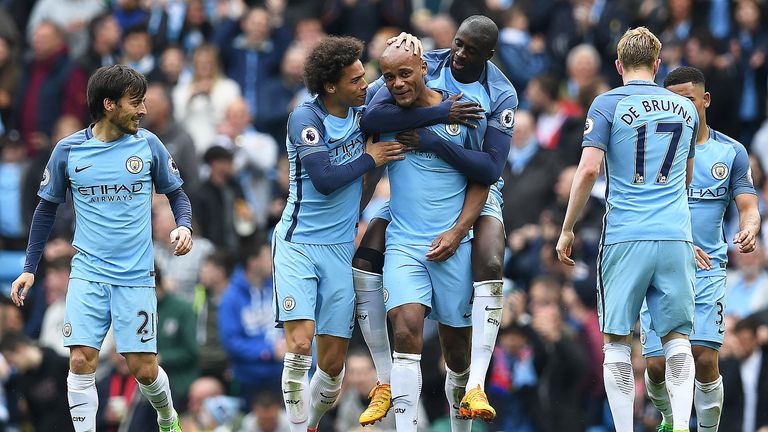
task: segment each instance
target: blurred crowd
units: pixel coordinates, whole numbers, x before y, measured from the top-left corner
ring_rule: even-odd
[[[768,167],[768,64],[768,2],[761,0],[215,0],[0,0],[0,287],[5,294],[20,271],[40,176],[55,143],[89,124],[84,94],[88,77],[98,67],[122,62],[145,74],[149,81],[143,126],[158,135],[174,157],[192,201],[195,226],[193,251],[175,258],[167,235],[176,226],[166,198],[157,195],[153,207],[159,322],[158,356],[170,379],[185,431],[289,431],[279,388],[285,342],[273,323],[270,238],[288,194],[288,163],[284,144],[288,114],[308,94],[301,79],[306,55],[326,33],[352,35],[368,43],[363,59],[369,83],[379,77],[377,60],[388,38],[406,30],[420,37],[426,49],[449,48],[458,23],[472,14],[486,14],[498,23],[500,36],[494,60],[516,87],[520,101],[512,144],[503,176],[507,243],[504,318],[485,388],[500,417],[491,425],[475,424],[476,431],[608,431],[612,427],[603,389],[601,340],[596,311],[596,259],[604,209],[604,182],[599,182],[577,228],[576,267],[561,266],[554,252],[579,155],[586,110],[597,95],[621,83],[614,67],[616,41],[629,26],[645,25],[661,38],[663,62],[657,80],[681,64],[702,69],[713,101],[707,116],[712,127],[741,141],[748,149],[762,210],[768,197],[764,167]],[[3,298],[0,308],[0,430],[45,432],[71,430],[65,395],[68,351],[61,344],[74,216],[71,206],[63,205],[33,289],[22,310]],[[768,241],[763,240],[754,254],[731,253],[725,313],[726,341],[720,355],[726,398],[721,431],[768,431]],[[110,339],[100,353],[98,431],[157,431],[153,410],[144,400]],[[343,397],[321,423],[320,431],[353,431],[377,377],[361,337],[356,332],[348,358]],[[445,373],[434,326],[427,326],[423,391],[423,431],[450,431],[443,386]],[[645,397],[642,375],[644,360],[635,349],[637,426],[652,431],[660,418]],[[386,177],[360,220],[360,232],[389,194]],[[727,212],[726,239],[738,230],[736,211]],[[394,430],[393,418],[367,430]]]

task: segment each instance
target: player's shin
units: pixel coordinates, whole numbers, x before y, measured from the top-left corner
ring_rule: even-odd
[[[503,281],[499,280],[489,280],[474,283],[474,300],[472,306],[472,329],[471,362],[469,375],[466,387],[472,389],[479,385],[483,390],[486,376],[498,333],[501,320],[503,299],[502,295]]]
[[[87,374],[76,374],[69,372],[67,379],[68,395],[68,399],[72,421],[74,426],[75,432],[95,432],[96,416],[98,408],[98,397],[95,382],[95,373]]]
[[[168,376],[162,368],[158,366],[158,375],[154,382],[148,385],[145,385],[139,382],[138,385],[139,389],[158,413],[158,424],[162,426],[171,426],[175,422],[177,416],[173,404]]]
[[[691,413],[691,406],[693,402],[693,392],[695,372],[694,361],[691,350],[690,342],[686,339],[676,338],[667,341],[663,346],[666,361],[665,378],[673,414],[673,427],[675,431],[687,431]]]
[[[396,422],[396,428],[398,432],[416,432],[418,424],[418,409],[422,383],[422,377],[420,365],[421,354],[410,354],[394,352],[393,357],[392,379],[391,383],[392,389],[392,400]]]
[[[389,384],[392,367],[392,358],[386,323],[386,314],[383,293],[382,275],[364,271],[353,268],[353,278],[356,295],[356,318],[365,341],[369,349],[376,369],[378,380],[381,384]]]
[[[604,383],[616,430],[623,432],[633,431],[633,410],[635,390],[634,384],[634,378],[631,361],[631,346],[620,343],[605,343],[603,348],[605,357],[603,367]]]
[[[333,377],[328,374],[318,367],[310,382],[310,397],[311,405],[307,427],[310,429],[316,429],[322,417],[335,403],[341,391],[341,387],[344,375],[344,368],[337,376]]]
[[[655,407],[659,410],[662,415],[662,424],[672,426],[673,422],[673,415],[665,380],[659,383],[652,381],[646,369],[644,376],[647,394]]]
[[[306,432],[307,428],[308,410],[309,399],[310,397],[308,373],[312,363],[312,356],[290,353],[286,353],[284,357],[284,365],[281,384],[286,408],[292,432]]]
[[[722,409],[724,397],[722,378],[720,375],[715,381],[707,383],[702,383],[697,380],[695,381],[694,400],[694,405],[698,422],[698,430],[704,432],[717,431],[719,425]]]
[[[471,418],[465,418],[460,415],[460,405],[465,393],[469,376],[469,369],[459,373],[450,370],[446,365],[445,393],[450,407],[451,432],[470,432],[472,423]]]

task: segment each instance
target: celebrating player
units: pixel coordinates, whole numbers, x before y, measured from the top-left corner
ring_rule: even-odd
[[[354,324],[355,299],[351,267],[356,226],[361,199],[363,174],[390,161],[400,160],[403,146],[395,142],[366,144],[358,125],[367,94],[364,68],[359,59],[363,48],[362,42],[350,37],[327,37],[311,52],[305,65],[305,80],[309,91],[317,97],[299,105],[289,117],[287,143],[290,168],[290,187],[287,205],[275,230],[273,241],[275,296],[275,320],[284,326],[287,344],[282,379],[282,386],[292,431],[316,430],[321,417],[335,403],[341,388],[344,360]],[[316,334],[318,368],[309,384],[308,373],[312,363],[312,342]]]
[[[471,320],[469,316],[471,293],[470,257],[471,249],[467,233],[478,216],[487,198],[488,186],[477,184],[467,185],[466,177],[434,153],[418,149],[406,154],[405,159],[388,165],[391,193],[389,208],[383,211],[391,213],[391,221],[386,232],[386,257],[384,268],[385,305],[394,330],[395,338],[391,384],[397,431],[416,431],[421,378],[420,362],[423,345],[422,333],[425,314],[438,321],[441,344],[448,368],[462,370],[467,369]],[[427,87],[424,79],[427,69],[426,63],[402,48],[389,46],[381,56],[380,65],[387,88],[397,104],[406,107],[437,106],[447,98],[448,94]],[[451,145],[479,149],[486,126],[486,119],[481,119],[474,128],[456,124],[441,124],[429,127],[424,140],[447,141]],[[450,230],[460,234],[459,245],[448,259],[439,262],[427,259],[434,239]],[[366,113],[361,124],[366,125]]]
[[[486,203],[474,225],[474,236],[472,252],[472,268],[475,295],[471,313],[472,321],[471,365],[459,370],[449,369],[446,375],[446,392],[451,403],[453,420],[458,416],[492,420],[495,416],[495,410],[489,405],[483,389],[485,377],[495,343],[502,306],[502,266],[505,243],[500,189],[504,184],[499,180],[509,149],[518,99],[515,90],[497,67],[490,62],[498,36],[498,28],[485,16],[471,16],[464,21],[455,36],[452,49],[426,53],[425,59],[428,69],[425,77],[428,86],[463,94],[469,102],[446,101],[434,107],[424,107],[402,110],[388,104],[387,109],[392,118],[387,118],[387,112],[379,113],[378,120],[366,122],[371,132],[384,132],[394,124],[406,129],[441,123],[456,123],[472,127],[471,120],[488,118],[481,150],[468,150],[440,142],[426,150],[432,151],[476,182],[492,186]],[[369,406],[360,416],[361,425],[371,424],[383,418],[391,406],[389,382],[392,365],[382,297],[382,272],[384,264],[384,233],[389,222],[385,214],[372,220],[353,261],[358,307],[359,324],[376,366],[379,383],[371,393],[372,399]],[[450,230],[435,239],[427,255],[428,260],[445,260],[456,252],[463,237],[459,230]],[[393,44],[408,49],[412,36],[402,35]]]
[[[694,403],[699,431],[717,431],[723,404],[723,385],[718,366],[718,352],[724,338],[724,306],[726,283],[727,245],[723,232],[723,218],[729,203],[734,199],[738,209],[740,230],[733,239],[741,253],[753,253],[760,226],[760,217],[756,193],[751,180],[747,152],[741,144],[707,126],[706,109],[711,103],[710,95],[705,88],[705,78],[701,71],[692,67],[681,67],[668,74],[663,84],[666,88],[692,101],[696,108],[700,126],[696,140],[696,154],[693,179],[688,190],[688,203],[690,207],[697,265],[694,334],[690,337],[695,365],[695,378]],[[647,392],[651,400],[664,416],[659,431],[672,431],[673,416],[665,384],[665,361],[660,339],[651,327],[651,314],[645,305],[641,312],[643,353],[647,360],[645,379]]]
[[[658,39],[644,27],[627,30],[618,43],[616,67],[624,82],[623,86],[598,96],[588,110],[581,159],[574,179],[563,227],[556,249],[560,261],[572,266],[571,250],[574,239],[573,227],[587,200],[604,161],[608,180],[606,212],[598,261],[598,288],[600,323],[604,338],[604,382],[616,429],[620,431],[633,431],[634,378],[631,361],[631,334],[644,300],[648,304],[651,326],[661,338],[666,362],[666,382],[676,431],[687,431],[693,395],[694,364],[688,335],[693,331],[695,263],[691,232],[691,214],[687,204],[686,189],[693,175],[693,159],[699,124],[696,108],[691,101],[655,85],[653,79],[658,69],[661,45]]]
[[[76,218],[73,245],[77,252],[72,261],[72,272],[67,293],[63,343],[70,348],[70,370],[67,380],[69,404],[75,431],[94,431],[98,402],[95,378],[99,350],[111,323],[114,330],[116,348],[126,359],[128,367],[139,383],[139,388],[157,411],[160,431],[181,431],[172,401],[168,377],[158,363],[156,354],[157,318],[151,225],[152,188],[168,197],[178,226],[170,234],[170,241],[175,244],[175,255],[183,255],[191,250],[191,207],[176,166],[165,147],[155,135],[139,127],[139,122],[146,113],[144,100],[147,83],[143,76],[123,64],[98,69],[90,78],[87,89],[87,102],[94,124],[61,140],[54,149],[45,169],[38,194],[41,199],[34,213],[23,273],[12,283],[11,298],[20,307],[34,281],[34,275],[55,219],[57,206],[65,200],[68,191],[73,195]]]

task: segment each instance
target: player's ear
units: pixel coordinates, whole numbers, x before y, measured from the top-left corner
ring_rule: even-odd
[[[658,58],[655,62],[653,68],[653,75],[655,76],[658,72],[661,62],[661,58]]]
[[[332,94],[336,92],[336,89],[334,84],[329,83],[325,83],[324,85],[324,89],[326,93]]]
[[[619,60],[615,60],[615,66],[617,71],[620,76],[623,76],[623,68]]]
[[[496,49],[491,49],[488,53],[485,60],[487,61],[492,59],[491,58],[494,56],[495,50]]]
[[[710,106],[711,102],[711,95],[709,92],[705,92],[703,96],[704,106],[706,108],[708,108]]]
[[[104,98],[103,101],[103,107],[106,112],[110,112],[114,109],[115,105],[114,101],[113,100],[108,98]]]

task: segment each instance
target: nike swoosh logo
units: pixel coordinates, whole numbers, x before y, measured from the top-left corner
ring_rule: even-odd
[[[328,140],[328,144],[332,144],[341,140],[343,138],[338,138],[340,139],[330,139]]]
[[[145,343],[150,341],[154,339],[154,335],[153,337],[147,338],[141,337],[141,339],[140,339],[142,343]]]
[[[299,392],[303,390],[302,388],[298,388],[300,389],[290,390],[283,390],[283,393],[286,394],[292,393],[295,392]]]
[[[501,307],[492,307],[486,306],[485,309],[486,311],[490,311],[499,310],[503,308]]]
[[[718,329],[718,332],[719,334],[723,334],[725,331],[721,329]]]
[[[93,166],[93,164],[82,167],[77,167],[75,168],[75,172],[78,173],[87,169]]]
[[[338,391],[329,395],[324,394],[326,393],[320,392],[320,396],[329,399],[334,398],[338,396],[340,392],[340,390]]]
[[[699,428],[716,428],[717,426],[717,424],[709,425],[704,425],[700,423],[699,424]]]
[[[82,403],[71,406],[68,408],[71,410],[84,405],[86,405],[89,403],[85,402],[87,403]]]
[[[368,303],[370,303],[370,300],[366,301],[358,302],[355,304],[358,306]]]
[[[408,395],[402,395],[394,397],[391,399],[392,405],[394,405],[395,401],[396,401],[407,396]]]
[[[468,318],[472,316],[472,314],[471,313],[467,314],[466,313],[464,314],[463,315],[464,318]]]

